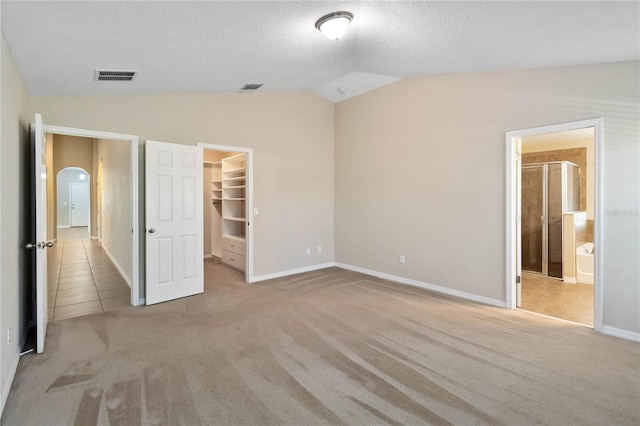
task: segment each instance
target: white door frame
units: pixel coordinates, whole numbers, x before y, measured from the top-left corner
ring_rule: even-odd
[[[132,232],[131,255],[132,262],[131,279],[131,306],[137,306],[145,303],[139,298],[139,263],[140,259],[139,250],[139,231],[138,186],[138,136],[133,135],[82,129],[57,126],[47,125],[43,125],[44,133],[100,139],[106,139],[126,141],[130,143],[131,196],[131,228]]]
[[[254,278],[253,273],[253,227],[254,229],[253,219],[253,149],[242,147],[221,145],[198,142],[196,145],[204,149],[227,152],[237,152],[246,154],[246,216],[247,219],[245,232],[246,236],[246,267],[245,282],[252,283]]]
[[[517,141],[521,138],[534,135],[575,130],[594,127],[595,195],[594,228],[595,257],[594,262],[594,330],[601,332],[603,328],[603,258],[602,254],[603,240],[603,230],[602,223],[604,215],[602,189],[603,191],[603,161],[604,121],[603,117],[573,122],[507,132],[506,137],[506,260],[506,308],[515,310],[516,304],[516,285],[518,241],[516,240],[517,220],[517,198],[516,178],[519,171],[517,165]]]

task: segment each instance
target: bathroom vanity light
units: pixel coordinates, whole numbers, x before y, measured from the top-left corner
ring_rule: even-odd
[[[335,41],[340,40],[346,32],[354,16],[350,12],[343,11],[339,12],[334,12],[324,16],[317,20],[315,27],[328,38]]]

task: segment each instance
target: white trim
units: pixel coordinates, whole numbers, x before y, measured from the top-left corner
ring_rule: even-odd
[[[43,125],[43,131],[47,133],[82,137],[98,139],[106,139],[128,141],[130,145],[131,194],[131,228],[132,232],[131,249],[132,268],[131,275],[131,303],[134,307],[139,305],[139,293],[140,283],[139,277],[140,263],[139,241],[140,237],[139,226],[140,216],[139,218],[138,188],[139,184],[138,179],[139,175],[138,168],[138,153],[139,147],[138,140],[138,136],[134,135],[99,131],[48,125]]]
[[[594,266],[595,270],[594,297],[594,330],[603,332],[603,258],[602,254],[603,240],[603,229],[602,225],[604,216],[603,199],[603,160],[604,118],[591,119],[527,129],[507,132],[505,136],[506,148],[506,203],[505,207],[506,247],[505,257],[506,271],[506,307],[511,310],[516,308],[515,279],[517,271],[516,263],[517,249],[515,240],[516,230],[516,189],[514,184],[516,177],[516,139],[534,135],[567,131],[594,127],[595,187],[594,243],[598,249],[595,253]]]
[[[206,254],[202,257],[205,259],[213,258],[214,256],[211,254]]]
[[[577,282],[576,278],[574,277],[563,277],[563,282],[567,283],[568,284],[576,284]]]
[[[0,416],[2,415],[5,407],[12,384],[16,373],[20,358],[20,356],[16,354],[15,358],[10,367],[5,381],[2,387],[2,397],[0,411]]]
[[[246,217],[247,221],[246,232],[246,264],[245,281],[249,283],[256,282],[253,272],[253,245],[254,247],[253,231],[255,224],[253,216],[253,153],[253,149],[244,147],[222,145],[197,142],[197,146],[203,149],[231,152],[237,152],[246,154],[245,176],[246,188]]]
[[[57,226],[57,230],[58,229],[70,228],[70,226]]]
[[[340,263],[336,263],[335,266],[345,269],[388,280],[394,282],[424,289],[438,293],[456,297],[488,305],[500,307],[506,307],[505,303],[502,301],[474,294],[439,286],[432,284],[393,275],[351,265]]]
[[[102,247],[102,248],[105,253],[109,258],[120,274],[125,281],[129,286],[131,289],[132,282],[131,284],[131,279],[127,277],[127,275],[124,271],[120,264],[116,261],[115,257],[111,254],[107,247],[103,246]]]
[[[137,299],[137,305],[135,306],[144,306],[145,304],[146,299],[144,298],[139,298],[141,299]]]
[[[640,343],[640,333],[624,330],[609,326],[603,326],[600,331],[604,334],[636,342]]]
[[[274,273],[257,276],[254,276],[250,283],[254,283],[267,280],[284,277],[292,275],[324,269],[331,267],[336,266],[335,262],[328,262],[330,263],[319,264],[298,268]]]

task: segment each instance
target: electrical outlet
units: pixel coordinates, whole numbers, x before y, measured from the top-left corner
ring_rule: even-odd
[[[404,255],[400,255],[399,258],[399,263],[401,264],[405,264],[405,257]]]
[[[9,326],[7,329],[7,344],[11,344],[11,329]]]
[[[306,255],[310,255],[311,254],[311,250],[310,248],[306,248]]]
[[[317,253],[320,254],[322,253],[322,246],[317,246]]]

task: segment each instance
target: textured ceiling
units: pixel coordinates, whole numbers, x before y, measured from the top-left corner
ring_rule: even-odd
[[[467,2],[393,1],[371,2],[297,1],[220,1],[198,2],[176,1],[151,2],[143,1],[19,2],[1,1],[2,29],[25,85],[31,95],[57,95],[235,91],[247,83],[264,83],[262,90],[313,90],[335,102],[406,77],[421,75],[574,65],[640,59],[640,2]],[[339,10],[351,11],[355,17],[345,37],[338,43],[326,39],[313,25],[324,14]],[[95,68],[140,70],[134,82],[97,82],[93,80]]]

